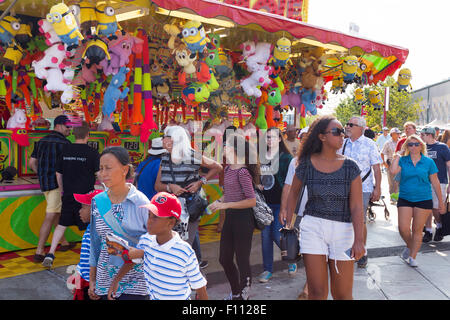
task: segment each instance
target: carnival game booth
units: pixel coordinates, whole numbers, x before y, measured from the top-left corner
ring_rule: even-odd
[[[101,152],[106,145],[121,145],[128,149],[135,165],[145,158],[151,138],[161,135],[160,130],[171,123],[186,127],[193,137],[193,146],[199,150],[209,143],[221,145],[224,128],[233,124],[250,137],[253,132],[275,126],[284,127],[283,112],[294,109],[300,116],[300,127],[304,126],[306,117],[316,114],[327,100],[326,83],[332,82],[332,92],[343,92],[347,85],[354,83],[361,87],[383,80],[401,67],[409,54],[406,49],[325,29],[281,16],[212,0],[106,0],[102,1],[56,0],[8,0],[0,4],[0,120],[1,166],[17,168],[18,173],[14,180],[0,182],[0,252],[34,247],[37,243],[38,231],[45,214],[45,204],[36,179],[28,167],[28,160],[36,141],[48,133],[49,121],[62,112],[75,119],[87,121],[93,130],[89,144]],[[216,180],[203,187],[211,202],[222,195]],[[218,213],[203,217],[202,224],[217,223]],[[71,239],[80,240],[80,231],[70,228],[67,235]],[[307,4],[297,7],[305,22]],[[212,156],[221,161],[221,153],[214,148]]]

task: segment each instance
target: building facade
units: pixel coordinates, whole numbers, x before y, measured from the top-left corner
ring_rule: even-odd
[[[424,125],[438,119],[439,122],[450,123],[450,79],[444,81],[422,88],[412,92],[413,97],[414,99],[419,98],[420,102],[419,103],[423,110],[419,115],[419,119],[417,121],[417,125]]]

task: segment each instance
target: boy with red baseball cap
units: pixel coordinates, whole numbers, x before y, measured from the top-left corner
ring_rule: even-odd
[[[74,293],[74,300],[91,300],[88,294],[89,286],[89,279],[90,267],[89,263],[90,249],[90,230],[89,225],[82,237],[81,249],[80,254],[80,261],[77,267],[77,278],[79,275],[80,282],[75,281],[76,287]],[[79,211],[80,217],[83,223],[89,223],[91,215],[91,206],[92,198],[104,190],[94,190],[86,194],[73,194],[75,200],[81,204],[82,206]]]
[[[177,232],[171,231],[178,222],[182,211],[180,202],[175,195],[165,192],[160,192],[155,195],[147,205],[143,206],[149,210],[149,217],[147,227],[148,232],[141,237],[136,249],[131,247],[128,252],[126,250],[121,253],[125,263],[119,274],[124,274],[133,267],[132,259],[144,258],[144,271],[147,282],[150,299],[155,300],[186,300],[190,298],[191,288],[195,290],[199,300],[208,300],[206,288],[207,281],[201,274],[196,256],[190,245],[179,237]],[[120,279],[117,275],[117,280],[111,286],[108,298],[112,298],[117,289]]]

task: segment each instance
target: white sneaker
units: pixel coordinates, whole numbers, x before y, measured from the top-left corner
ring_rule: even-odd
[[[406,247],[402,252],[400,256],[403,260],[407,261],[408,260],[410,251],[408,247]]]
[[[418,264],[416,260],[411,257],[409,257],[409,261],[408,262],[411,267],[418,267]]]

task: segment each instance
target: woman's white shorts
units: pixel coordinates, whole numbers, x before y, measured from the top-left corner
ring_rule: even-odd
[[[325,255],[330,259],[337,261],[344,261],[355,260],[350,257],[354,239],[354,231],[352,223],[339,222],[315,217],[309,215],[305,215],[300,224],[300,250],[301,254],[306,254]]]

